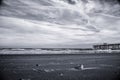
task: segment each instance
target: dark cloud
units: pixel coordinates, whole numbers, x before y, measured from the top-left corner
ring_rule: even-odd
[[[3,3],[3,0],[0,0],[0,7]]]
[[[75,0],[68,0],[69,5],[70,4],[74,4],[72,5],[76,4]]]
[[[120,0],[98,0],[103,3],[108,3],[113,5],[114,4],[120,4]]]
[[[120,0],[117,0],[119,4],[120,4]]]

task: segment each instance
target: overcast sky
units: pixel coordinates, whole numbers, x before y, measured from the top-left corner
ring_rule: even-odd
[[[85,47],[89,47],[93,44],[102,43],[116,43],[120,42],[120,7],[119,0],[3,0],[3,2],[1,6],[0,7],[0,47],[51,47],[76,47],[80,48]]]

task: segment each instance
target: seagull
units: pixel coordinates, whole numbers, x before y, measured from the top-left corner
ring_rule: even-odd
[[[84,70],[93,69],[97,69],[99,67],[91,67],[85,68],[83,64],[79,65],[73,68],[80,70]]]
[[[84,70],[82,69],[84,69],[84,65],[82,64],[80,65],[79,65],[73,68],[78,69]]]

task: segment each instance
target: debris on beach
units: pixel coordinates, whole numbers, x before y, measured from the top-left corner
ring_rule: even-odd
[[[40,64],[36,64],[37,68],[39,65]]]
[[[44,72],[46,72],[42,69],[38,69],[32,68],[32,70],[36,72],[41,72],[39,73]]]
[[[33,68],[31,69],[34,71],[39,71],[37,69]]]
[[[60,73],[60,76],[63,76],[63,73]]]
[[[45,72],[50,72],[50,70],[48,69],[44,69]]]
[[[56,70],[53,69],[44,69],[45,72],[52,72]]]
[[[28,78],[29,79],[20,78],[19,80],[32,80]]]

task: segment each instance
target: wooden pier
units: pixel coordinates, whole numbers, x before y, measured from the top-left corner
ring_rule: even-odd
[[[105,50],[109,49],[114,50],[120,50],[120,43],[113,44],[109,44],[106,43],[98,45],[93,45],[93,48],[96,50]]]

